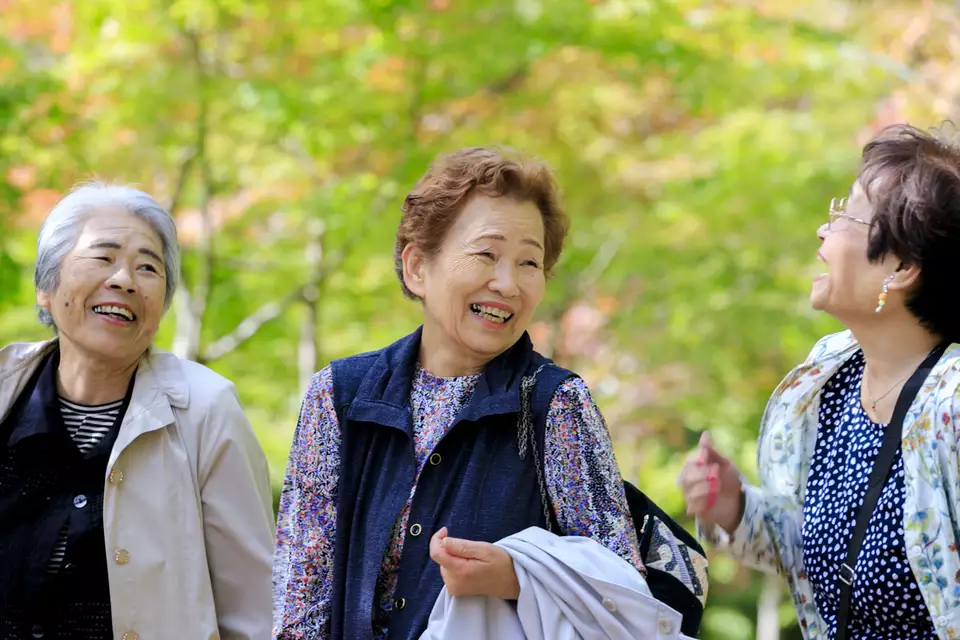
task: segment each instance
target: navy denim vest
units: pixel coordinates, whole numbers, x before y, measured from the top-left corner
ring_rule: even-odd
[[[453,537],[493,542],[532,526],[545,526],[538,481],[531,453],[520,459],[517,428],[521,379],[550,361],[534,351],[526,333],[512,348],[489,363],[471,398],[423,467],[410,513],[390,619],[390,639],[416,639],[422,634],[443,584],[439,569],[429,556],[430,536],[445,525]],[[334,639],[368,640],[373,637],[372,622],[378,573],[395,525],[414,484],[416,468],[409,397],[420,345],[420,329],[385,349],[332,362],[335,407],[340,420],[342,437],[336,536],[334,551],[334,586],[330,628]],[[537,414],[546,412],[541,401],[533,421],[539,452],[543,452],[545,421]],[[550,366],[552,386],[573,374]],[[547,399],[553,394],[542,390],[538,380],[536,398]],[[559,531],[555,518],[551,516],[553,531]]]

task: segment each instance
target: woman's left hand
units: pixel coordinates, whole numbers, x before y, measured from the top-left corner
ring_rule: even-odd
[[[430,544],[430,556],[440,567],[441,575],[448,591],[453,597],[479,595],[499,597],[508,600],[517,599],[521,591],[511,556],[503,549],[493,544],[449,537],[445,526],[432,536]]]

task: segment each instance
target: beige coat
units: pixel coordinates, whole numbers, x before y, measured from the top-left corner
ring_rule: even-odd
[[[152,349],[140,361],[132,396],[109,460],[104,483],[104,524],[114,635],[117,640],[266,640],[271,636],[271,569],[274,541],[274,522],[266,459],[243,412],[233,384],[204,366]],[[0,420],[4,419],[34,371],[56,344],[56,340],[41,343],[13,344],[0,349]]]

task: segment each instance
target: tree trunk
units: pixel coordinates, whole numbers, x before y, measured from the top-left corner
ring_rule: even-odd
[[[190,294],[184,284],[176,291],[173,307],[175,318],[175,332],[172,342],[172,351],[178,358],[191,360],[195,360],[199,345],[196,338],[199,334],[199,329],[193,315]]]
[[[764,577],[764,582],[758,605],[757,631],[756,640],[779,640],[780,628],[778,611],[780,602],[781,582],[780,576],[768,575]]]
[[[298,348],[298,361],[299,383],[301,395],[306,394],[312,375],[316,372],[320,358],[319,316],[320,312],[320,291],[323,273],[323,242],[324,224],[322,219],[310,219],[308,222],[307,237],[304,253],[308,283],[303,289],[302,293],[305,310],[301,324]]]

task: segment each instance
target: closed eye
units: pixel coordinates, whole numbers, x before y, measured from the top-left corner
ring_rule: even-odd
[[[113,261],[112,260],[109,256],[98,256],[94,259],[104,261],[109,263]]]
[[[493,253],[488,251],[482,251],[484,252],[479,252],[475,255],[491,260],[495,260],[496,259]]]

